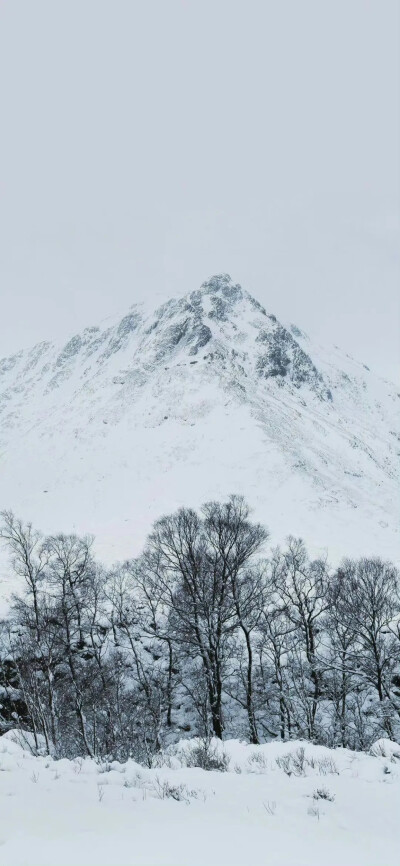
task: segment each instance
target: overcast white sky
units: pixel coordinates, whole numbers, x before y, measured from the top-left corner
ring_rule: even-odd
[[[399,0],[0,0],[0,356],[45,338],[63,337],[152,295],[156,301],[194,289],[212,273],[226,271],[276,314],[339,344],[384,375],[394,379],[399,351],[399,151]]]

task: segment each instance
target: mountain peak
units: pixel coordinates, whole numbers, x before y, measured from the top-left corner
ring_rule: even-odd
[[[218,295],[233,306],[236,303],[245,299],[249,302],[252,308],[266,315],[266,311],[256,299],[251,296],[239,283],[234,283],[230,275],[226,273],[221,273],[210,277],[207,281],[203,282],[200,288],[200,294],[204,295]]]
[[[201,290],[203,294],[210,294],[219,292],[229,298],[243,297],[243,290],[239,284],[234,284],[230,275],[226,273],[214,275],[201,284]]]

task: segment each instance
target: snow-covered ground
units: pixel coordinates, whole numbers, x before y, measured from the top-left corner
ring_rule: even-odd
[[[72,761],[33,756],[11,731],[0,739],[0,866],[111,866],[256,866],[398,866],[400,859],[399,815],[400,811],[400,746],[383,740],[373,749],[375,756],[340,749],[332,750],[302,742],[272,743],[257,747],[230,740],[223,745],[229,760],[227,772],[208,771],[186,766],[184,757],[194,746],[190,741],[175,747],[175,756],[165,756],[150,770],[133,762],[98,764],[89,759]]]

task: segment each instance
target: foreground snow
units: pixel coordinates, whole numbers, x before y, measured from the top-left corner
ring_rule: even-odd
[[[133,761],[100,765],[91,760],[57,761],[47,757],[34,757],[10,733],[0,738],[0,864],[7,866],[65,866],[84,864],[88,866],[198,866],[245,866],[337,866],[341,864],[355,866],[397,866],[400,859],[398,816],[400,812],[400,747],[382,740],[372,756],[340,749],[334,751],[304,743],[274,743],[254,748],[234,740],[223,744],[230,761],[227,773],[185,767],[184,754],[193,747],[189,743],[176,748],[174,757],[164,756],[158,768],[146,769]]]

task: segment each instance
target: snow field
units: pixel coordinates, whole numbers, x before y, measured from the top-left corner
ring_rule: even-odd
[[[150,769],[133,762],[98,763],[90,759],[54,760],[49,756],[35,757],[12,731],[0,738],[0,866],[111,866],[245,866],[348,866],[397,866],[400,859],[398,816],[400,812],[400,746],[382,740],[371,750],[374,754],[354,753],[344,749],[333,750],[303,742],[275,743],[254,747],[235,740],[225,742],[222,747],[229,763],[226,773],[185,766],[196,741],[185,741],[157,758],[158,765]]]

